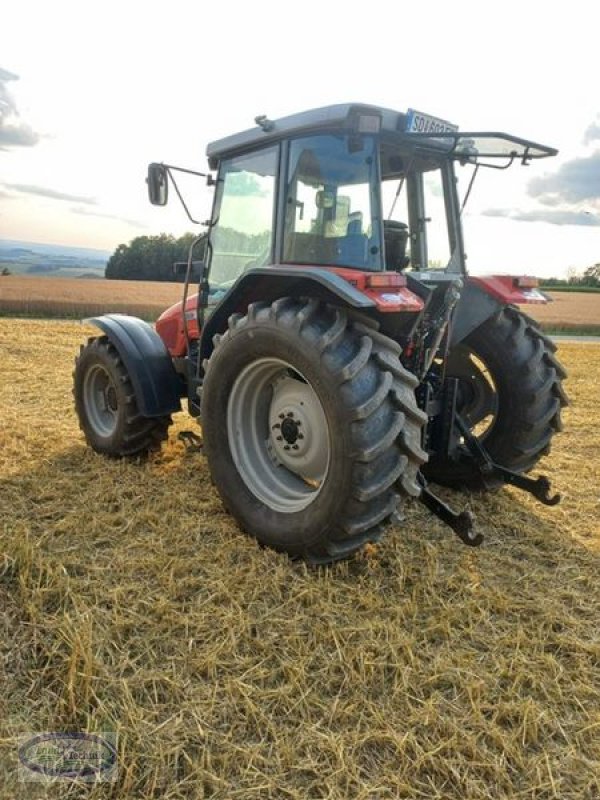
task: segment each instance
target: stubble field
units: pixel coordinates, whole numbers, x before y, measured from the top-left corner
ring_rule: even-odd
[[[335,568],[312,570],[258,546],[240,532],[212,489],[202,453],[186,453],[175,432],[194,427],[184,412],[178,415],[167,447],[146,462],[109,461],[86,449],[71,406],[71,371],[74,354],[91,330],[73,322],[0,319],[0,538],[0,598],[3,628],[0,644],[0,797],[180,798],[320,798],[368,800],[391,798],[551,798],[591,800],[600,796],[600,601],[598,586],[600,559],[600,344],[561,343],[559,355],[571,373],[567,385],[573,405],[564,413],[565,429],[540,467],[564,495],[561,505],[550,509],[511,489],[485,496],[443,495],[472,509],[486,538],[482,548],[469,550],[419,505],[411,501],[379,546]],[[117,783],[84,788],[65,780],[44,789],[17,781],[17,741],[23,733],[57,730],[117,732],[119,763]]]

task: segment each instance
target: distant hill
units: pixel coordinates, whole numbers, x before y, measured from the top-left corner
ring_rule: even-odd
[[[104,277],[105,266],[111,254],[110,252],[95,249],[18,241],[14,240],[0,239],[0,272],[6,268],[13,274],[40,275],[56,277],[89,277],[100,278]]]

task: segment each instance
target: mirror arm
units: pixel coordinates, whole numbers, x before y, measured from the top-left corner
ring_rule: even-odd
[[[164,164],[163,165],[175,189],[179,199],[190,221],[195,224],[202,224],[202,222],[194,219],[191,215],[186,203],[185,202],[173,175],[171,171],[172,169],[203,177],[208,177],[206,174],[195,172],[185,169],[171,166]]]
[[[166,164],[163,162],[161,162],[161,166],[162,166],[168,171],[172,170],[194,175],[201,177],[211,178],[212,176],[206,173],[203,173],[180,167],[174,165]]]

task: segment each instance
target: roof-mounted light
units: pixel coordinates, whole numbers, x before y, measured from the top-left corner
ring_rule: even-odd
[[[352,108],[348,115],[348,123],[353,132],[360,134],[377,134],[381,131],[382,118],[381,114],[373,110],[369,109]]]

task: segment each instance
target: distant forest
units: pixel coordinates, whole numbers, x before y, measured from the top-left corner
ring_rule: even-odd
[[[162,234],[155,236],[142,236],[134,238],[129,244],[120,244],[107,262],[105,273],[106,279],[118,279],[156,281],[176,281],[173,267],[174,263],[186,261],[188,257],[189,246],[194,239],[194,234],[189,233],[176,239],[173,235]],[[201,246],[197,246],[201,254],[193,256],[197,259],[202,255]]]
[[[600,262],[584,270],[583,274],[579,274],[572,272],[567,279],[562,279],[552,278],[539,280],[542,287],[548,289],[575,291],[593,291],[600,290]]]
[[[178,238],[165,234],[154,236],[141,236],[134,239],[128,244],[120,244],[108,261],[104,276],[109,279],[164,281],[173,281],[182,280],[182,273],[175,274],[173,267],[176,262],[186,262],[188,258],[189,248],[195,237],[194,233],[188,233]],[[255,255],[261,252],[269,241],[269,232],[258,235],[248,235],[230,228],[220,227],[215,232],[213,246],[223,253]],[[199,243],[195,248],[193,257],[195,261],[202,260],[204,256],[204,243]]]

